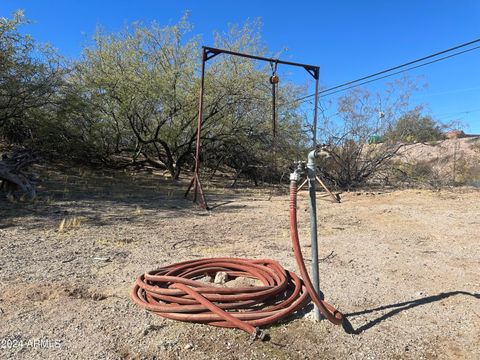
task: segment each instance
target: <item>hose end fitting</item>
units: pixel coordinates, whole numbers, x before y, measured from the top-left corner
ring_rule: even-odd
[[[305,168],[306,166],[304,161],[298,161],[294,163],[295,168],[293,172],[290,175],[290,181],[294,181],[296,182],[300,181],[301,175],[303,175],[305,172]]]
[[[267,341],[269,338],[268,334],[262,330],[258,327],[256,327],[254,332],[251,334],[250,338],[250,342],[253,343],[253,341],[257,340],[258,339],[261,341]]]
[[[296,171],[295,171],[290,174],[290,181],[294,181],[296,182],[300,181],[300,174]]]

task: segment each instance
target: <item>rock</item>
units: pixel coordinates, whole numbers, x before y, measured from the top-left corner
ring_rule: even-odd
[[[213,278],[209,275],[208,274],[196,280],[207,283],[211,283],[213,282]]]
[[[148,325],[143,331],[143,336],[147,336],[150,332],[159,330],[165,326],[161,325]]]
[[[193,344],[189,343],[187,344],[186,344],[184,348],[185,350],[189,350],[193,349],[194,345],[193,347]]]
[[[215,277],[214,282],[216,284],[221,284],[221,285],[225,284],[228,280],[228,274],[225,272],[218,272]]]
[[[445,133],[445,135],[447,138],[448,139],[456,139],[465,137],[465,135],[464,131],[460,130],[453,130]]]

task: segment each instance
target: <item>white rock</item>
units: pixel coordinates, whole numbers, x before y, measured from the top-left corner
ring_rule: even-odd
[[[228,280],[228,274],[225,272],[218,272],[215,277],[214,282],[216,284],[225,284]]]

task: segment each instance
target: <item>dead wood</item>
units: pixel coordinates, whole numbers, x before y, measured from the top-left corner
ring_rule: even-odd
[[[36,196],[36,186],[38,182],[38,175],[34,173],[29,172],[30,166],[38,160],[37,156],[27,150],[16,150],[11,154],[2,154],[0,162],[0,190],[2,190],[10,201],[19,200],[33,200]]]

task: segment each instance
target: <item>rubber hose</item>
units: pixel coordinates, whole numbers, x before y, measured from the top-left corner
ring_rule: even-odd
[[[290,188],[290,232],[292,244],[296,262],[305,285],[310,296],[313,301],[317,306],[324,317],[334,324],[339,325],[343,322],[343,317],[342,313],[335,309],[333,306],[321,299],[314,289],[306,268],[301,249],[299,240],[297,224],[297,185],[296,181],[291,181]]]
[[[313,288],[303,260],[298,237],[296,213],[296,183],[292,182],[290,198],[290,220],[291,238],[296,261],[305,282],[292,272],[285,269],[276,261],[267,259],[258,260],[235,258],[211,258],[181,262],[148,272],[138,277],[131,293],[132,300],[140,306],[162,317],[181,321],[203,323],[216,326],[242,329],[253,336],[262,338],[262,334],[257,327],[270,325],[306,306],[312,299],[326,318],[336,325],[342,323],[342,314],[329,304],[319,298]],[[229,278],[244,277],[258,280],[263,285],[234,288],[222,287],[199,280],[206,276],[214,276],[219,272],[225,272]]]
[[[132,290],[131,295],[133,301],[142,307],[166,318],[183,321],[204,323],[215,326],[239,328],[251,334],[258,333],[256,327],[269,325],[302,308],[311,300],[301,279],[292,272],[286,270],[277,262],[273,260],[259,260],[232,258],[211,258],[183,262],[175,264],[146,273],[138,278]],[[197,279],[207,275],[214,276],[218,272],[226,272],[229,278],[245,277],[259,280],[263,285],[233,288],[219,287]]]

